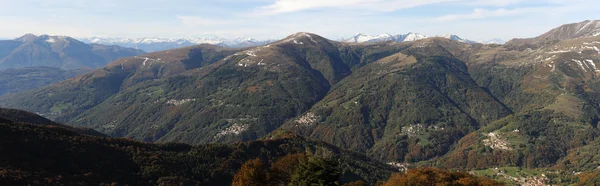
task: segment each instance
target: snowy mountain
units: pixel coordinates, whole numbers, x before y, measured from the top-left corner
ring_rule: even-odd
[[[427,36],[418,33],[414,33],[410,32],[410,33],[402,35],[398,35],[398,39],[400,42],[405,41],[415,41],[427,38]]]
[[[86,44],[73,38],[66,36],[58,36],[42,35],[38,36],[31,34],[27,34],[13,40],[0,40],[0,69],[19,68],[42,66],[58,68],[65,70],[84,69],[84,68],[91,69],[99,68],[104,66],[110,62],[120,58],[140,55],[145,53],[144,51],[116,46],[111,46],[96,44]]]
[[[372,36],[360,33],[359,33],[352,37],[351,38],[342,40],[342,41],[346,42],[363,43],[368,42],[370,43],[386,41],[402,42],[409,41],[414,41],[428,38],[430,37],[422,34],[416,33],[409,32],[411,33],[394,35],[388,34],[383,34],[376,36]],[[444,35],[440,36],[434,36],[436,37],[440,37],[447,38],[451,40],[463,42],[468,43],[476,43],[476,42],[469,40],[463,39],[458,36],[454,35]]]
[[[487,44],[502,44],[506,43],[506,41],[501,39],[496,38],[494,39],[485,41],[481,41],[478,43]]]
[[[121,38],[101,37],[79,38],[80,41],[90,44],[115,45],[125,47],[140,49],[149,52],[161,51],[166,50],[202,44],[211,44],[224,47],[237,48],[265,45],[273,42],[277,40],[259,40],[251,38],[226,38],[213,36],[211,37],[185,38],[163,38],[157,37],[133,38]],[[344,42],[363,43],[369,43],[391,41],[397,42],[414,41],[429,38],[429,36],[417,33],[411,33],[394,35],[388,34],[383,34],[375,36],[359,33],[350,38],[340,40]],[[486,42],[476,42],[461,38],[455,35],[442,35],[434,37],[442,37],[457,41],[468,43],[482,43],[487,44],[496,43],[494,44],[503,43],[505,41],[497,40]]]
[[[353,42],[357,43],[370,42],[379,42],[395,40],[395,36],[388,34],[384,34],[377,36],[372,36],[360,33],[357,33],[356,35],[351,38],[343,40],[346,42]]]
[[[80,40],[86,43],[109,45],[116,45],[124,47],[129,47],[143,50],[147,52],[151,52],[160,51],[202,44],[210,44],[234,48],[257,46],[267,44],[274,40],[266,40],[264,41],[251,38],[237,38],[229,39],[218,37],[209,37],[187,38],[163,38],[157,37],[135,38],[136,39],[127,38],[94,37],[89,38],[80,38]]]

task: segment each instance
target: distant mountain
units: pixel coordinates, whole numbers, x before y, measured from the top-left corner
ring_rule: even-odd
[[[166,50],[190,46],[202,44],[211,44],[224,47],[237,48],[258,46],[267,44],[275,40],[266,40],[262,41],[251,38],[239,38],[227,39],[219,37],[209,37],[187,38],[161,38],[157,37],[141,38],[132,39],[128,38],[115,38],[93,37],[89,38],[81,38],[80,40],[87,43],[110,45],[116,45],[120,46],[140,49],[149,52],[153,52]]]
[[[47,36],[49,35],[36,36],[32,34],[28,34],[14,40],[0,40],[0,69],[29,67],[36,66],[43,66],[60,68],[66,70],[86,68],[96,68],[104,66],[109,62],[120,58],[139,55],[145,53],[139,50],[114,46],[109,46],[94,44],[86,44],[67,36]]]
[[[582,22],[563,25],[539,36],[534,38],[524,39],[513,39],[506,44],[516,45],[523,44],[537,44],[555,41],[592,37],[600,36],[600,20],[587,20]]]
[[[99,37],[80,38],[80,40],[86,43],[102,44],[107,45],[115,45],[139,49],[149,52],[154,52],[196,45],[203,44],[209,44],[231,48],[239,48],[259,46],[268,44],[277,41],[275,40],[258,40],[251,38],[235,38],[229,39],[221,37],[214,37],[182,38],[167,38],[153,37],[130,39],[132,38],[121,38]],[[428,38],[428,36],[416,33],[411,33],[395,35],[385,34],[374,36],[359,33],[351,38],[341,40],[347,42],[363,43],[367,42],[371,43],[378,42],[393,41],[397,42],[412,41]],[[435,36],[468,43],[475,43],[475,42],[463,39],[455,35],[444,35],[442,36]]]
[[[544,42],[538,44],[472,45],[452,36],[417,39],[413,42],[357,42],[377,39],[384,40],[387,36],[376,37],[358,36],[351,42],[337,42],[309,33],[297,33],[278,41],[262,46],[246,48],[226,48],[206,44],[158,52],[116,60],[101,69],[42,88],[0,97],[0,104],[6,107],[26,109],[75,126],[90,127],[113,136],[160,142],[183,142],[197,144],[248,141],[287,131],[362,153],[379,160],[397,165],[412,164],[480,171],[521,185],[528,180],[540,181],[541,174],[549,176],[541,181],[551,185],[564,185],[576,181],[576,172],[595,171],[599,163],[600,121],[600,37],[585,37]]]
[[[388,34],[384,34],[376,36],[372,36],[360,33],[359,33],[352,37],[348,39],[343,39],[344,42],[363,43],[372,43],[390,41],[398,42],[413,41],[429,38],[431,38],[427,36],[422,34],[416,33],[412,33],[394,35]],[[476,43],[473,41],[463,39],[458,36],[454,35],[443,35],[441,36],[434,36],[436,37],[440,37],[449,39],[454,41],[458,41],[466,43]]]
[[[506,42],[505,40],[499,39],[498,38],[494,39],[485,41],[481,41],[478,43],[487,44],[505,44]]]

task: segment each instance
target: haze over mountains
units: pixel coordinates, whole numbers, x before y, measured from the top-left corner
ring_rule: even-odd
[[[80,40],[86,43],[109,45],[116,45],[124,47],[134,48],[149,52],[153,52],[202,44],[211,44],[226,47],[237,48],[258,46],[267,44],[275,40],[259,40],[251,38],[238,38],[228,39],[220,37],[209,37],[187,38],[164,38],[154,37],[130,39],[128,38],[115,38],[93,37],[88,38],[80,38]]]
[[[109,62],[123,57],[139,55],[145,53],[139,50],[114,46],[110,46],[95,44],[86,44],[70,37],[64,36],[50,36],[46,35],[36,36],[32,34],[27,34],[14,40],[0,40],[0,69],[31,67],[38,66],[55,67],[65,70],[69,70],[87,68],[93,69],[101,67],[105,65]]]
[[[301,32],[265,45],[246,48],[228,48],[205,44],[151,53],[118,59],[99,69],[49,86],[17,94],[0,97],[0,106],[28,110],[73,126],[89,127],[114,137],[125,137],[152,142],[181,142],[193,144],[234,143],[259,139],[287,132],[328,143],[393,164],[427,165],[452,169],[471,170],[517,184],[525,184],[532,180],[549,184],[574,183],[579,172],[595,172],[600,162],[600,132],[598,125],[600,118],[600,68],[600,38],[597,27],[599,21],[587,21],[561,26],[535,38],[513,40],[504,45],[485,45],[454,37],[425,37],[417,34],[372,36],[358,35],[347,42],[333,41],[315,34]],[[496,167],[508,168],[518,167],[533,175],[516,176],[494,171]]]
[[[132,38],[121,38],[99,37],[80,38],[80,40],[86,43],[90,43],[108,45],[116,45],[126,47],[140,49],[149,52],[153,52],[178,48],[202,44],[210,44],[223,47],[234,48],[252,47],[269,44],[278,40],[259,40],[251,38],[228,38],[212,36],[213,37],[180,38],[169,38],[151,37],[131,39]],[[374,36],[359,33],[350,38],[339,40],[345,42],[354,42],[358,43],[392,41],[397,42],[414,41],[430,37],[416,33],[401,34],[395,35],[385,34]],[[481,42],[477,42],[460,38],[459,36],[448,34],[449,35],[435,36],[468,43],[500,44],[504,44],[504,41],[497,39]]]
[[[110,62],[123,57],[135,56],[146,52],[139,50],[114,46],[110,46],[95,44],[85,44],[72,38],[64,36],[50,36],[46,35],[38,36],[28,34],[13,40],[0,40],[0,95],[11,93],[15,93],[55,83],[93,70],[104,66]]]
[[[415,41],[431,37],[421,34],[417,33],[412,33],[394,35],[388,34],[383,34],[376,36],[372,36],[360,33],[359,33],[352,37],[348,39],[342,40],[345,42],[350,42],[363,43],[367,42],[369,43],[389,41],[400,42]],[[468,43],[477,43],[477,42],[460,38],[459,36],[448,34],[449,35],[434,36],[436,37],[440,37],[449,39],[455,41],[463,42]],[[493,43],[495,44],[504,44],[502,43]]]

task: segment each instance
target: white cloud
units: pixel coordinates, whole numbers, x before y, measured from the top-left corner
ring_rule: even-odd
[[[179,15],[175,17],[185,25],[190,26],[211,26],[228,25],[232,23],[231,21],[227,20],[212,19],[196,16],[183,16]]]
[[[506,8],[492,9],[486,9],[478,8],[474,9],[471,13],[463,14],[451,14],[438,17],[434,20],[441,21],[453,21],[468,20],[481,19],[501,17],[518,16],[530,16],[536,14],[542,15],[546,14],[551,15],[556,15],[588,10],[594,10],[596,6],[593,4],[600,4],[600,3],[593,3],[591,4],[573,4],[565,5],[524,8],[504,9]]]
[[[391,12],[403,9],[411,8],[429,5],[445,3],[455,3],[455,5],[468,6],[486,6],[501,7],[518,4],[525,2],[534,3],[532,2],[551,3],[555,4],[560,3],[565,3],[564,0],[483,0],[275,0],[274,2],[266,6],[256,8],[252,15],[272,15],[284,13],[289,13],[324,8],[345,9],[364,10],[378,12]],[[586,0],[566,0],[571,2],[576,1],[588,1]]]
[[[500,7],[509,5],[518,4],[526,1],[524,0],[474,0],[466,2],[467,5],[476,6],[496,6]],[[526,2],[540,1],[538,0],[530,0]]]
[[[520,9],[514,9],[510,10],[504,9],[489,10],[483,9],[474,9],[472,13],[466,14],[453,14],[442,16],[437,18],[437,20],[442,21],[466,20],[471,19],[480,19],[492,17],[496,17],[513,15],[528,12]]]
[[[462,1],[460,0],[277,0],[272,4],[261,7],[256,10],[253,14],[260,15],[271,15],[283,13],[288,13],[321,8],[334,8],[366,10],[372,11],[387,12],[427,5],[440,3]]]
[[[451,33],[470,39],[482,40],[499,37],[507,40],[513,37],[531,37],[564,23],[578,22],[587,19],[597,19],[599,15],[595,9],[600,5],[599,0],[205,0],[201,1],[187,0],[107,0],[103,1],[81,0],[22,0],[18,1],[0,0],[0,24],[11,26],[2,29],[2,37],[15,37],[30,32],[38,34],[67,35],[77,37],[88,36],[139,37],[188,37],[209,35],[230,36],[249,36],[261,39],[277,39],[299,31],[313,32],[334,39],[350,36],[358,31],[371,34],[418,32],[428,35]],[[25,6],[29,11],[21,11]]]

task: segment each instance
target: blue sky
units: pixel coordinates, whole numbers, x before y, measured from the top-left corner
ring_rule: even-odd
[[[79,37],[101,36],[106,37],[185,37],[208,36],[237,37],[252,37],[260,39],[278,39],[297,32],[311,32],[333,39],[349,37],[358,32],[375,35],[385,33],[395,34],[411,32],[416,32],[428,35],[454,34],[473,40],[486,40],[496,38],[507,40],[512,38],[534,37],[562,24],[594,19],[600,19],[600,1],[596,0],[0,0],[0,22],[3,26],[0,30],[0,38],[16,37],[26,33],[60,35]]]

